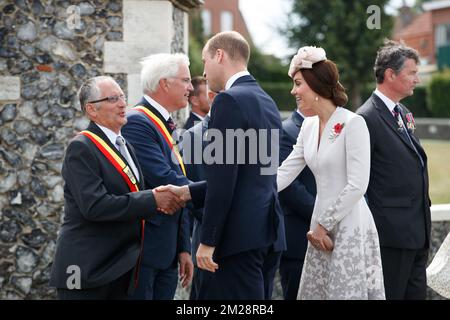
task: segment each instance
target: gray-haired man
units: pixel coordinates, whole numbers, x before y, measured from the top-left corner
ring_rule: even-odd
[[[414,119],[412,114],[400,101],[404,98],[412,95],[414,89],[419,82],[418,71],[418,56],[417,51],[402,44],[387,40],[385,45],[379,49],[374,68],[377,84],[377,88],[370,98],[357,111],[366,121],[370,133],[371,151],[371,169],[370,180],[367,192],[367,199],[379,233],[385,289],[387,299],[426,299],[426,266],[430,241],[430,232],[431,228],[429,186],[426,154],[414,132]]]

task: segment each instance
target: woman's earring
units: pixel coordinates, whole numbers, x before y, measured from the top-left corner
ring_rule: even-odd
[[[316,96],[315,99],[315,101],[318,101],[318,96]]]

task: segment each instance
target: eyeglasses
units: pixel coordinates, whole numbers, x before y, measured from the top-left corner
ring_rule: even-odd
[[[187,78],[171,77],[169,78],[176,79],[177,79],[181,81],[185,84],[189,84],[191,83],[191,79],[187,77]]]
[[[120,95],[110,96],[97,100],[92,101],[88,101],[88,103],[96,103],[100,102],[107,101],[110,103],[114,103],[118,102],[119,99],[126,101],[126,96],[122,94]]]

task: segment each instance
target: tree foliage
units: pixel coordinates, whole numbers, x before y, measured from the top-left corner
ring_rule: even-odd
[[[307,45],[313,45],[323,47],[327,53],[327,57],[337,63],[340,71],[342,84],[348,89],[351,99],[350,105],[354,110],[361,104],[360,93],[365,85],[374,80],[373,67],[378,47],[383,44],[383,39],[390,36],[393,24],[392,17],[386,14],[384,8],[390,0],[360,0],[356,1],[344,0],[323,1],[311,0],[294,0],[292,12],[285,30],[289,40],[290,45],[296,48]],[[368,19],[373,18],[373,11],[367,12],[370,5],[378,6],[380,29],[369,29],[367,23]]]

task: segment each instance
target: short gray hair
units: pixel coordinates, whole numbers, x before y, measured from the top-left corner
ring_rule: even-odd
[[[171,54],[163,53],[159,53],[161,54],[156,54],[143,58],[141,62],[142,66],[141,75],[140,74],[141,82],[141,86],[144,93],[147,91],[151,93],[155,92],[157,88],[158,84],[160,80],[166,78],[175,77],[179,71],[180,66],[184,65],[189,66],[190,62],[188,57],[184,54],[180,53]]]
[[[380,84],[384,82],[384,76],[386,69],[390,68],[397,74],[401,71],[404,66],[405,61],[408,59],[413,59],[417,64],[419,60],[418,52],[414,49],[405,45],[403,42],[398,42],[386,39],[383,46],[378,50],[374,68],[375,75],[377,83]]]
[[[86,114],[86,104],[90,101],[101,99],[100,98],[101,93],[98,87],[98,83],[108,80],[115,82],[113,78],[109,76],[98,76],[89,79],[81,86],[78,92],[78,95],[82,112]]]

